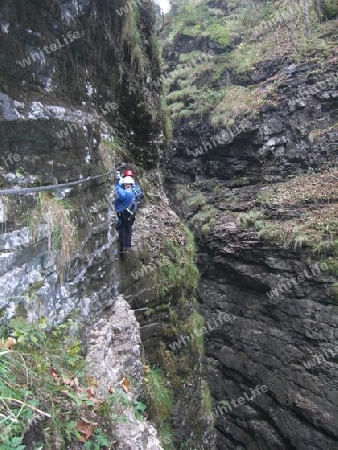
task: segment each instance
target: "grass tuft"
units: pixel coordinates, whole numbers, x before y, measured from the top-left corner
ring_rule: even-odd
[[[210,231],[211,227],[216,223],[216,216],[218,212],[216,208],[211,205],[204,205],[193,217],[191,220],[191,223],[195,231],[201,230],[202,234],[207,235]]]
[[[33,240],[37,240],[41,236],[41,232],[46,233],[48,241],[48,248],[55,256],[60,278],[62,279],[65,271],[68,268],[73,257],[76,246],[76,228],[72,221],[72,210],[70,204],[63,200],[59,200],[49,193],[40,193],[37,200],[37,206],[30,216],[29,223],[30,233]]]
[[[258,219],[262,219],[263,215],[262,211],[252,210],[246,213],[241,213],[239,214],[237,219],[237,223],[244,228],[247,228],[252,227],[258,229],[262,229],[262,222]]]
[[[152,368],[148,371],[145,387],[145,394],[149,412],[149,416],[156,424],[162,444],[165,450],[173,450],[173,432],[171,428],[170,423],[173,405],[173,394],[170,386],[165,377],[159,369]]]

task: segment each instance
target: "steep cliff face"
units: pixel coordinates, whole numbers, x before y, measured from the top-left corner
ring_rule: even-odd
[[[207,448],[213,448],[213,423],[207,416],[208,391],[201,381],[201,347],[194,342],[184,347],[178,356],[169,347],[185,330],[187,319],[193,328],[194,291],[198,280],[193,245],[162,191],[160,174],[156,169],[160,151],[164,144],[164,127],[159,94],[159,64],[155,33],[155,11],[150,0],[141,4],[102,0],[53,2],[31,0],[0,3],[0,81],[0,124],[1,146],[0,189],[21,189],[87,180],[82,183],[40,193],[28,192],[14,195],[9,191],[0,197],[0,273],[2,330],[0,348],[11,354],[14,336],[20,336],[18,351],[45,351],[44,337],[58,335],[67,355],[81,351],[87,361],[88,377],[79,381],[76,372],[69,378],[46,357],[51,366],[39,365],[41,379],[53,375],[58,386],[65,386],[56,403],[66,409],[64,427],[59,424],[60,416],[53,417],[50,427],[49,410],[42,416],[33,407],[48,408],[33,382],[37,365],[27,365],[33,376],[28,384],[12,383],[18,395],[27,391],[28,413],[19,417],[17,429],[6,425],[0,432],[3,445],[19,445],[22,437],[26,449],[47,448],[84,448],[99,445],[103,448],[140,449]],[[113,250],[117,248],[113,202],[114,169],[123,161],[135,170],[147,200],[139,212],[134,231],[132,254],[114,262]],[[60,331],[52,332],[53,327],[64,322],[69,315],[79,324],[81,348],[72,334],[62,342]],[[49,325],[33,332],[31,340],[25,326],[38,320]],[[83,383],[91,379],[87,394],[79,399]],[[9,320],[14,316],[21,318],[21,326]],[[167,393],[167,400],[161,404],[162,391]],[[0,378],[1,396],[6,391]],[[162,267],[168,267],[170,274],[163,273]],[[108,446],[102,433],[110,438]],[[184,272],[183,261],[190,271]],[[148,408],[141,418],[146,403]]]
[[[143,32],[139,34],[140,41],[137,46],[128,41],[130,35],[139,31],[130,11],[119,17],[116,11],[122,4],[113,5],[108,2],[92,2],[55,4],[14,2],[4,4],[1,11],[2,31],[1,79],[3,87],[1,133],[3,149],[1,187],[15,187],[66,183],[105,173],[122,159],[117,150],[133,152],[137,145],[137,156],[146,165],[156,158],[157,148],[155,142],[161,127],[155,116],[150,120],[149,115],[158,99],[156,92],[147,90],[145,77],[157,74],[150,71],[150,60],[155,57],[150,47],[149,38],[154,20],[150,5],[142,13]],[[10,212],[6,226],[10,230],[12,243],[21,255],[19,270],[16,258],[7,256],[3,272],[9,281],[4,280],[5,297],[19,295],[28,285],[40,280],[39,270],[34,270],[39,264],[51,280],[39,293],[43,295],[46,315],[62,320],[62,315],[74,307],[79,290],[85,299],[93,294],[102,305],[115,290],[111,271],[107,266],[107,250],[112,243],[111,224],[113,216],[111,190],[112,178],[106,177],[61,192],[61,197],[67,197],[74,212],[74,220],[81,245],[76,261],[72,261],[68,279],[61,285],[55,286],[54,260],[48,257],[44,248],[29,240],[27,228],[18,230],[18,225],[27,223],[26,218],[31,212],[36,198],[13,196],[7,207]],[[11,267],[18,272],[14,278],[11,273]],[[4,247],[8,236],[3,233]],[[66,33],[74,37],[71,43]],[[132,54],[138,51],[138,59]],[[110,147],[104,141],[111,141]],[[89,266],[92,274],[88,277]]]
[[[167,100],[174,123],[174,141],[163,162],[167,174],[165,186],[180,215],[185,218],[197,238],[201,282],[198,292],[200,307],[209,323],[222,313],[228,313],[231,320],[211,326],[205,336],[207,350],[206,371],[213,399],[217,449],[320,449],[335,448],[338,435],[337,422],[338,404],[335,374],[337,369],[337,182],[337,141],[336,108],[337,101],[336,54],[330,43],[334,37],[335,20],[324,22],[321,30],[311,21],[312,53],[307,50],[303,38],[307,12],[293,4],[293,17],[284,9],[282,2],[259,4],[254,9],[242,2],[199,2],[194,6],[187,2],[169,17],[165,34],[165,58],[167,74]],[[322,42],[325,53],[320,52],[317,42]]]

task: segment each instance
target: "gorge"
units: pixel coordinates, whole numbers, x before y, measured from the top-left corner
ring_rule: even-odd
[[[172,0],[170,12],[162,19],[159,8],[150,0],[131,2],[120,0],[3,0],[0,4],[0,289],[0,449],[238,450],[244,449],[333,450],[338,446],[337,325],[338,312],[337,125],[337,5],[329,0],[302,1]],[[118,244],[115,229],[114,193],[115,171],[122,167],[132,168],[145,194],[133,228],[132,251],[116,259]]]

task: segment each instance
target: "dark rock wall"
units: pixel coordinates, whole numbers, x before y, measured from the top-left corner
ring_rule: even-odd
[[[246,448],[311,449],[334,449],[337,437],[337,381],[335,376],[337,363],[336,325],[337,306],[333,298],[331,288],[334,278],[320,270],[320,266],[306,264],[302,255],[267,245],[258,240],[255,232],[240,232],[229,229],[232,224],[222,224],[203,246],[199,255],[200,266],[202,270],[202,281],[199,292],[199,300],[208,320],[217,311],[226,311],[233,319],[226,325],[210,332],[207,338],[207,373],[216,406],[222,406],[222,401],[229,401],[230,406],[216,419],[216,427],[218,431],[217,448],[224,449],[237,448],[238,442]],[[274,288],[296,279],[301,275],[307,279],[287,291],[269,296]],[[251,397],[251,389],[265,384],[268,390],[248,402],[246,395]],[[245,404],[239,405],[239,397],[245,398]]]
[[[274,85],[274,94],[256,117],[234,117],[233,127],[211,127],[208,114],[175,120],[173,144],[163,159],[167,190],[173,204],[194,230],[199,244],[198,263],[202,278],[198,295],[201,308],[210,324],[222,312],[231,316],[229,323],[213,325],[205,335],[207,348],[206,371],[211,388],[216,425],[216,448],[224,450],[235,449],[336,449],[338,436],[337,357],[337,301],[332,289],[335,279],[315,258],[311,261],[310,252],[293,250],[260,240],[255,230],[239,228],[234,215],[258,207],[257,192],[263,187],[270,188],[276,183],[309,171],[332,167],[337,164],[337,97],[336,58],[318,67],[315,63],[287,64],[282,60],[262,62],[246,81],[250,84],[265,82],[265,87]],[[202,40],[177,35],[173,45],[168,45],[165,52],[169,78],[182,51],[189,52],[198,48],[204,51]],[[188,193],[202,195],[205,201],[213,207],[215,222],[205,234],[195,224],[193,216],[200,211],[199,203],[188,205]],[[273,290],[295,279],[290,288],[274,294]],[[296,215],[297,211],[279,211],[281,217]],[[318,138],[312,140],[310,136],[314,129],[322,129]]]

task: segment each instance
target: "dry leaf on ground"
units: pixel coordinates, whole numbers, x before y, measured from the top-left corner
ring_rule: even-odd
[[[81,438],[80,436],[79,441],[84,442],[86,442],[92,435],[94,431],[94,427],[92,424],[84,422],[85,421],[78,421],[76,425],[76,430],[81,434]]]

